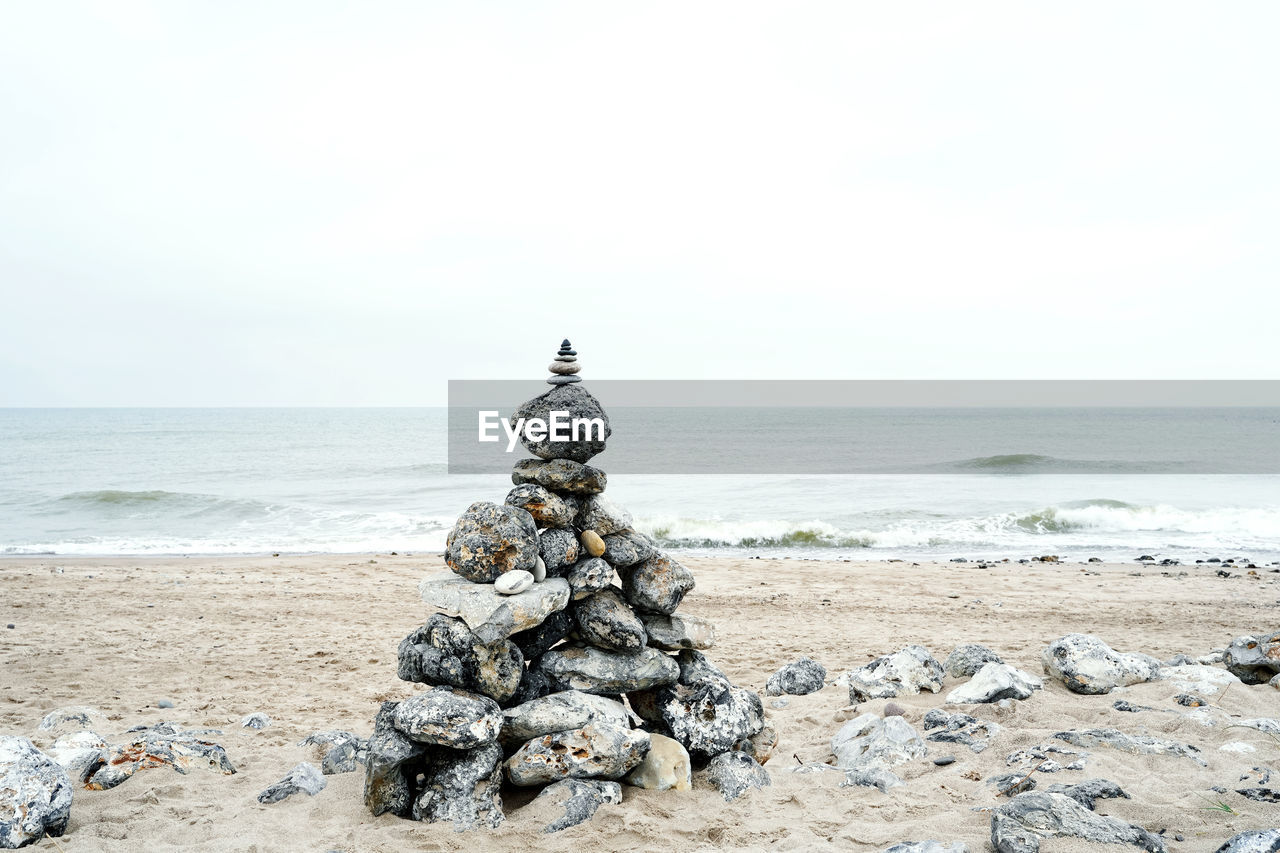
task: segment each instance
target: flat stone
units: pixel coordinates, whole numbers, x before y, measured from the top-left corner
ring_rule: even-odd
[[[625,781],[632,786],[658,791],[669,790],[687,791],[692,789],[691,762],[688,751],[677,741],[661,734],[651,733],[649,750],[639,765],[628,774]]]
[[[387,812],[406,818],[411,817],[414,800],[414,782],[425,766],[428,750],[426,745],[409,739],[395,728],[394,721],[399,702],[383,702],[375,719],[373,734],[368,741],[364,793],[365,806],[375,817]]]
[[[615,534],[632,527],[633,521],[632,515],[619,507],[603,495],[594,495],[583,500],[574,523],[579,529],[591,529],[601,536]]]
[[[544,561],[548,575],[561,577],[567,568],[575,564],[583,552],[575,531],[564,528],[550,528],[542,531],[539,537],[539,556]]]
[[[565,730],[581,728],[591,723],[599,722],[623,728],[629,727],[629,718],[626,707],[616,700],[575,690],[567,690],[546,695],[507,709],[503,711],[503,725],[498,739],[503,745],[520,744],[539,736]]]
[[[521,508],[481,501],[471,504],[455,524],[447,538],[445,560],[453,572],[470,581],[477,583],[491,583],[504,573],[514,569],[531,569],[538,554],[537,529],[532,516]]]
[[[988,662],[969,681],[953,689],[947,696],[945,701],[950,704],[985,704],[1007,699],[1026,700],[1036,690],[1043,689],[1043,682],[1038,678],[1004,663]]]
[[[679,667],[675,660],[658,650],[646,647],[634,654],[609,652],[590,646],[568,646],[549,650],[540,657],[536,665],[538,669],[546,674],[552,686],[557,690],[575,689],[602,695],[615,695],[674,683],[679,677]]]
[[[1246,684],[1265,684],[1280,673],[1280,630],[1266,635],[1248,635],[1234,638],[1225,651],[1223,661],[1230,672]]]
[[[715,643],[715,632],[713,623],[707,619],[685,614],[660,614],[640,612],[639,616],[643,624],[651,646],[667,651],[679,651],[689,649],[711,649]]]
[[[588,557],[580,560],[567,570],[565,577],[571,588],[571,598],[576,601],[587,597],[610,586],[614,575],[614,568],[600,557]]]
[[[494,583],[494,592],[506,596],[516,595],[525,591],[532,587],[535,581],[533,573],[521,570],[512,570],[501,575]]]
[[[554,376],[546,381],[556,386],[545,393],[522,404],[514,413],[511,419],[513,423],[520,419],[528,421],[535,418],[549,424],[551,412],[561,412],[560,422],[570,425],[576,420],[589,421],[598,419],[603,426],[603,436],[595,429],[579,430],[578,440],[551,441],[550,430],[541,440],[531,440],[525,431],[521,431],[520,438],[522,444],[532,455],[547,460],[561,458],[583,463],[605,450],[607,440],[611,432],[608,416],[597,400],[585,389],[576,384],[580,378],[576,376]],[[573,437],[571,425],[564,430]]]
[[[831,746],[837,768],[849,771],[888,770],[926,755],[927,748],[923,739],[904,718],[896,716],[884,718],[870,712],[845,723],[832,739]]]
[[[463,620],[437,613],[432,615],[425,624],[402,640],[398,649],[398,677],[405,681],[435,685],[447,685],[482,694],[500,703],[506,702],[515,694],[524,670],[524,658],[520,647],[513,641],[501,639],[486,643],[467,627]]]
[[[726,802],[736,799],[752,788],[761,788],[771,785],[770,775],[755,759],[745,753],[731,750],[715,756],[710,762],[707,769],[707,778],[720,793]]]
[[[73,796],[72,780],[66,770],[24,738],[13,736],[0,736],[0,847],[12,849],[34,843],[46,836],[59,837],[63,835],[69,821]]]
[[[538,626],[551,614],[564,609],[569,602],[570,586],[563,578],[550,578],[517,595],[499,595],[490,584],[478,584],[447,574],[425,578],[418,587],[423,601],[451,616],[460,617],[482,642],[492,642]]]
[[[546,380],[547,384],[560,386],[580,382],[581,378],[575,375],[567,376],[554,375]]]
[[[581,372],[581,366],[576,360],[562,361],[558,359],[551,363],[548,369],[552,374],[559,375],[573,375]]]
[[[1152,853],[1165,853],[1165,844],[1159,837],[1142,828],[1117,819],[1096,814],[1066,795],[1046,792],[1032,792],[1017,795],[1007,802],[992,809],[990,841],[997,853],[1036,853],[1040,848],[1040,841],[1045,838],[1072,837],[1098,843],[1129,844]]]
[[[664,614],[671,614],[678,608],[685,595],[695,587],[693,574],[680,563],[664,554],[656,554],[636,565],[617,569],[623,581],[623,590],[627,600],[639,610]]]
[[[1160,662],[1151,656],[1140,654],[1128,654],[1116,652],[1095,636],[1080,634],[1069,634],[1051,642],[1042,655],[1044,672],[1061,681],[1070,691],[1081,694],[1105,694],[1117,687],[1153,680],[1159,677]]]
[[[313,797],[327,786],[327,781],[319,769],[306,761],[297,765],[283,778],[270,786],[258,795],[258,802],[264,804],[273,804],[281,801],[296,793],[301,792]]]
[[[504,763],[505,773],[511,783],[520,786],[543,785],[566,778],[595,778],[617,779],[624,776],[641,762],[650,745],[649,733],[599,722],[576,729],[539,736],[526,742]]]
[[[578,636],[586,643],[608,651],[635,653],[645,647],[648,638],[640,619],[615,587],[607,587],[577,602],[573,609],[578,629]]]
[[[334,775],[356,771],[361,764],[365,763],[367,756],[367,741],[352,733],[340,730],[317,731],[297,743],[298,747],[310,747],[313,759],[319,760],[322,775]]]
[[[621,787],[616,781],[584,780],[570,778],[555,782],[543,789],[527,808],[533,811],[547,810],[560,812],[558,816],[544,827],[543,833],[554,833],[582,823],[594,816],[600,806],[606,804],[619,804],[623,801]]]
[[[95,790],[105,790],[121,784],[140,770],[167,766],[176,772],[184,774],[192,767],[202,767],[226,775],[233,775],[236,771],[222,746],[202,738],[200,731],[183,731],[170,723],[159,723],[153,726],[142,726],[131,729],[125,742],[117,746],[104,765],[98,769],[86,783],[86,787]]]
[[[501,771],[502,750],[495,742],[465,750],[437,750],[424,770],[422,785],[415,798],[410,815],[413,819],[428,822],[450,822],[456,832],[479,828],[497,829],[505,819],[500,791],[502,778]]]
[[[505,501],[507,505],[522,508],[530,514],[539,528],[551,528],[564,527],[572,523],[579,511],[579,501],[571,496],[561,496],[540,485],[530,483],[516,486],[507,495]]]
[[[603,558],[616,568],[627,568],[648,559],[657,553],[657,547],[649,537],[634,530],[625,530],[604,537],[605,549]]]
[[[782,667],[768,679],[765,691],[766,695],[775,696],[784,694],[795,695],[806,695],[820,690],[825,686],[826,668],[806,656],[797,661]]]
[[[1196,747],[1170,740],[1143,735],[1128,735],[1115,729],[1091,729],[1075,731],[1058,732],[1053,737],[1076,746],[1088,748],[1106,746],[1131,754],[1170,755],[1190,758],[1201,766],[1207,766]]]
[[[944,675],[942,667],[923,646],[912,645],[892,654],[882,656],[848,673],[850,704],[857,704],[868,700],[918,694],[922,689],[937,693],[941,688]]]
[[[396,729],[410,739],[422,743],[466,750],[495,741],[502,726],[503,717],[500,707],[490,698],[451,687],[437,686],[400,702],[396,709],[393,721]]]
[[[976,644],[962,644],[952,651],[943,664],[946,674],[955,678],[962,678],[971,677],[988,662],[1003,663],[999,655],[986,647]]]

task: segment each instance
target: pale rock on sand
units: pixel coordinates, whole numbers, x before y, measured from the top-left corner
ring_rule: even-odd
[[[261,730],[267,728],[271,723],[271,719],[267,714],[260,712],[254,712],[242,718],[240,722],[241,727],[248,728],[254,730]]]
[[[1240,679],[1226,670],[1217,667],[1195,664],[1190,665],[1170,666],[1161,667],[1158,671],[1158,678],[1170,681],[1179,691],[1213,696],[1222,690],[1233,685],[1240,685]]]
[[[933,840],[919,842],[902,842],[886,849],[883,853],[969,853],[969,848],[962,842],[946,844]]]
[[[869,712],[845,723],[832,739],[831,750],[835,757],[835,765],[849,774],[849,780],[855,784],[873,786],[881,789],[902,784],[901,780],[889,771],[898,766],[927,755],[927,746],[918,733],[904,718],[897,716],[883,718]]]
[[[983,665],[969,681],[952,690],[944,700],[949,704],[984,704],[997,702],[1003,699],[1026,700],[1034,691],[1044,688],[1041,679],[1003,663],[990,662]]]
[[[736,799],[751,788],[761,788],[771,785],[770,775],[753,757],[742,752],[732,750],[721,753],[711,760],[707,768],[707,778],[727,802]]]
[[[918,694],[924,689],[936,693],[941,689],[944,676],[943,668],[923,646],[911,645],[893,654],[882,656],[861,667],[852,670],[847,674],[850,704],[854,705],[868,700]]]
[[[625,779],[628,785],[653,790],[671,790],[686,791],[692,789],[691,774],[691,761],[688,752],[678,741],[660,734],[652,733],[650,737],[650,748],[641,762]]]
[[[1092,729],[1088,730],[1059,732],[1054,737],[1076,746],[1091,748],[1101,746],[1108,746],[1123,752],[1141,755],[1169,755],[1190,758],[1204,767],[1206,762],[1200,757],[1197,747],[1170,740],[1144,735],[1128,735],[1113,729]]]
[[[367,742],[350,732],[338,730],[327,730],[313,733],[297,743],[298,747],[311,747],[313,756],[320,761],[320,769],[325,776],[353,772],[367,759]]]
[[[73,796],[71,779],[63,767],[39,750],[27,739],[14,736],[0,736],[0,847],[13,849],[33,843],[45,836],[56,837],[63,836],[69,822]]]
[[[68,733],[87,730],[95,730],[105,727],[106,717],[96,709],[85,706],[72,706],[51,711],[44,716],[38,726],[39,732],[51,732],[53,737]]]
[[[542,831],[546,833],[554,833],[582,823],[592,818],[601,805],[608,804],[616,805],[622,803],[622,791],[619,783],[611,781],[570,779],[554,782],[542,790],[527,808],[536,813],[540,807],[552,807],[561,811],[560,816],[546,825]]]
[[[923,726],[926,732],[931,732],[925,737],[929,742],[955,743],[967,746],[975,753],[982,753],[987,747],[990,739],[1000,731],[1000,726],[993,722],[979,720],[967,714],[959,713],[949,713],[942,709],[935,708],[926,713],[923,722]]]
[[[92,731],[86,730],[59,737],[47,751],[48,755],[66,769],[71,779],[78,785],[83,785],[106,762],[110,748],[104,739]]]
[[[202,738],[206,730],[183,731],[171,723],[159,723],[153,726],[138,727],[127,732],[133,737],[116,747],[105,765],[100,766],[87,781],[86,787],[95,790],[106,790],[121,784],[140,770],[166,766],[183,775],[192,766],[204,767],[224,775],[234,775],[236,771],[222,746]]]
[[[1165,845],[1159,837],[1140,827],[1109,817],[1098,815],[1063,793],[1020,793],[1007,803],[993,808],[991,820],[991,842],[997,853],[1037,853],[1042,838],[1074,837],[1093,842],[1131,844],[1151,853],[1165,853]]]
[[[1115,651],[1097,637],[1081,634],[1069,634],[1051,642],[1043,652],[1042,659],[1045,672],[1060,681],[1072,692],[1083,694],[1105,694],[1117,687],[1158,679],[1161,662],[1145,654],[1123,654]]]
[[[326,787],[327,781],[319,769],[309,762],[302,762],[297,765],[283,778],[270,786],[257,796],[258,802],[264,804],[274,804],[300,792],[313,797]]]

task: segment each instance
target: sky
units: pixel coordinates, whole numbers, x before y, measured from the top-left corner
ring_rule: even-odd
[[[106,2],[0,3],[0,406],[444,405],[447,380],[540,378],[563,337],[574,340],[586,379],[1279,378],[1280,109],[1277,3],[750,3]]]

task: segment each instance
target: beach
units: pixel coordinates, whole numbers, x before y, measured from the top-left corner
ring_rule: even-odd
[[[1231,728],[1234,720],[1277,716],[1280,693],[1266,685],[1233,685],[1196,710],[1173,702],[1185,689],[1172,680],[1151,681],[1095,696],[1076,695],[1046,676],[1044,689],[1006,709],[993,705],[952,707],[1001,726],[981,754],[955,743],[929,743],[928,756],[895,769],[906,783],[889,794],[867,787],[840,787],[841,772],[792,773],[793,766],[829,760],[831,736],[855,713],[838,675],[910,644],[922,644],[940,661],[960,643],[981,643],[1024,671],[1042,676],[1041,653],[1052,640],[1072,632],[1092,633],[1119,651],[1195,658],[1224,647],[1236,636],[1274,631],[1280,572],[1221,565],[839,561],[733,558],[683,558],[698,580],[680,610],[715,622],[718,642],[709,654],[736,684],[762,692],[772,672],[806,654],[827,667],[827,686],[811,695],[764,699],[767,718],[780,740],[767,765],[773,784],[728,803],[696,773],[692,792],[653,791],[624,786],[622,805],[604,805],[593,820],[556,834],[542,834],[542,822],[520,814],[529,796],[504,791],[506,822],[498,829],[455,834],[450,826],[371,816],[362,803],[363,771],[333,775],[322,792],[262,806],[256,795],[313,754],[297,742],[317,730],[342,729],[367,737],[380,701],[404,699],[425,688],[396,679],[397,643],[431,613],[416,594],[420,578],[446,569],[438,553],[235,557],[15,557],[0,559],[0,626],[0,668],[0,731],[41,740],[37,726],[46,713],[67,706],[89,705],[106,715],[104,739],[116,742],[128,728],[171,720],[185,728],[211,728],[238,772],[229,776],[194,767],[185,776],[165,767],[143,770],[110,791],[77,790],[62,850],[563,850],[838,849],[879,852],[900,841],[964,841],[972,851],[986,850],[990,818],[982,809],[1001,802],[986,778],[1009,772],[1009,754],[1048,743],[1062,730],[1106,728],[1167,738],[1197,747],[1206,766],[1182,756],[1132,754],[1090,747],[1084,769],[1034,774],[1042,787],[1100,777],[1118,783],[1131,798],[1098,801],[1098,811],[1162,834],[1170,850],[1211,851],[1240,830],[1276,826],[1276,807],[1234,794],[1254,767],[1276,767],[1280,742],[1255,729]],[[948,678],[941,692],[897,697],[914,728],[962,679]],[[1051,853],[1098,849],[1078,839],[1052,839],[1043,848]],[[243,716],[263,711],[273,722],[260,732],[240,726]],[[1153,710],[1125,713],[1112,706],[1120,699]],[[871,700],[856,711],[882,713],[886,700]],[[957,760],[944,767],[926,760],[947,755]],[[1222,799],[1233,812],[1211,809]]]

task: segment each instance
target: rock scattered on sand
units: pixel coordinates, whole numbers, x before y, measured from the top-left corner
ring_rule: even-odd
[[[1253,801],[1269,803],[1280,803],[1280,790],[1261,787],[1235,789],[1237,793]]]
[[[707,776],[712,785],[721,793],[725,802],[736,799],[751,788],[761,788],[771,785],[770,775],[754,758],[742,752],[736,751],[729,751],[718,754],[708,765]]]
[[[686,791],[692,789],[690,756],[684,746],[674,739],[655,733],[650,735],[650,748],[640,763],[626,776],[626,782],[632,786],[652,790],[675,790]]]
[[[1043,689],[1043,682],[1038,678],[1004,663],[989,662],[983,665],[969,681],[953,689],[947,696],[945,701],[950,704],[980,704],[997,702],[1003,699],[1026,700],[1036,690]]]
[[[943,665],[946,674],[955,678],[962,678],[971,677],[988,662],[1003,663],[999,655],[987,648],[978,644],[969,643],[960,645],[949,654]]]
[[[887,849],[882,853],[970,853],[969,848],[962,842],[944,843],[933,840],[919,842],[901,842]]]
[[[71,706],[57,709],[46,714],[38,725],[38,729],[43,732],[47,731],[59,734],[85,730],[94,730],[102,727],[106,721],[105,716],[99,711],[93,708],[85,706]]]
[[[601,805],[622,803],[622,788],[617,782],[597,780],[563,779],[545,787],[528,807],[533,810],[544,804],[561,810],[561,815],[544,827],[543,833],[554,833],[582,823],[592,818]]]
[[[335,775],[343,773],[353,772],[366,760],[367,742],[351,732],[336,730],[327,730],[313,733],[297,743],[299,747],[311,747],[314,758],[320,761],[321,772],[325,775]]]
[[[1216,853],[1280,853],[1280,829],[1260,829],[1245,831],[1233,836],[1214,852]]]
[[[1203,766],[1207,763],[1200,757],[1197,747],[1170,740],[1143,735],[1128,735],[1114,729],[1091,729],[1086,730],[1058,732],[1053,737],[1076,746],[1088,748],[1106,746],[1132,754],[1170,755],[1190,758]]]
[[[166,766],[184,775],[190,767],[203,767],[225,775],[233,775],[236,771],[222,746],[201,737],[205,732],[198,730],[183,731],[171,723],[160,723],[153,726],[141,726],[128,730],[129,738],[111,753],[106,763],[87,780],[86,787],[95,790],[106,790],[121,784],[140,770]]]
[[[319,769],[309,762],[302,762],[297,765],[283,778],[260,793],[257,798],[259,803],[272,804],[279,802],[296,793],[302,792],[314,796],[326,787],[327,781]]]
[[[1264,635],[1248,635],[1234,638],[1225,651],[1223,660],[1228,671],[1246,684],[1265,684],[1280,673],[1280,631]]]
[[[1116,652],[1099,639],[1089,635],[1073,633],[1055,640],[1044,650],[1042,658],[1045,673],[1061,681],[1070,691],[1081,694],[1106,694],[1117,687],[1158,679],[1161,662],[1145,654],[1127,654]]]
[[[943,668],[923,646],[911,645],[895,653],[877,658],[869,663],[848,673],[850,704],[856,704],[873,699],[892,698],[903,695],[913,695],[925,690],[935,693],[941,689],[944,676]]]
[[[71,778],[63,767],[24,738],[13,736],[0,736],[0,847],[12,849],[34,843],[46,836],[61,837],[65,831],[70,818],[73,795]]]
[[[262,712],[254,712],[242,718],[239,724],[245,728],[249,728],[255,730],[261,730],[266,728],[271,725],[271,720],[269,716]]]
[[[1071,798],[1089,810],[1095,810],[1096,800],[1101,799],[1113,799],[1117,798],[1130,799],[1130,795],[1125,792],[1115,783],[1108,780],[1095,778],[1072,784],[1056,784],[1051,786],[1046,790],[1050,793],[1061,793]]]
[[[65,769],[73,782],[78,785],[84,785],[92,775],[106,763],[111,751],[104,739],[94,732],[86,730],[76,732],[57,738],[45,752]]]
[[[989,744],[989,739],[1000,731],[999,725],[993,722],[979,720],[969,715],[961,713],[952,713],[936,708],[926,713],[923,722],[927,740],[931,742],[952,743],[968,746],[974,753],[982,753]]]
[[[1142,828],[1117,819],[1096,814],[1064,794],[1040,792],[1018,794],[1008,802],[995,807],[992,811],[990,840],[997,853],[1037,853],[1044,838],[1072,837],[1098,843],[1129,844],[1152,853],[1165,853],[1166,848],[1160,837]]]
[[[765,695],[774,696],[785,694],[796,695],[806,695],[821,690],[825,684],[826,668],[806,656],[797,661],[782,667],[767,680]]]
[[[895,767],[926,755],[927,749],[924,741],[916,730],[902,717],[882,718],[869,712],[845,723],[832,739],[831,746],[836,766],[847,771],[891,770]]]

